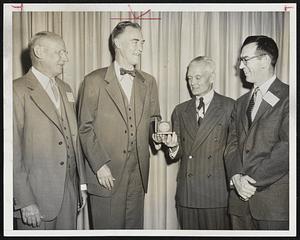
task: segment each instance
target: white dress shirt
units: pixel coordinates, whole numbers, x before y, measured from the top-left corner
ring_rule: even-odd
[[[60,98],[59,96],[57,100],[55,97],[53,91],[51,87],[51,85],[49,77],[45,75],[36,69],[37,68],[32,67],[32,71],[33,73],[40,83],[57,109],[58,110],[60,110]],[[56,82],[53,78],[54,83],[56,86],[58,92],[59,92],[58,88],[56,84]]]
[[[131,95],[132,90],[133,82],[134,77],[129,74],[120,75],[120,68],[121,66],[116,62],[118,61],[114,61],[115,71],[117,78],[118,79],[121,86],[124,92],[127,97],[128,102],[130,103]],[[129,70],[134,70],[133,68],[131,69],[126,69]]]

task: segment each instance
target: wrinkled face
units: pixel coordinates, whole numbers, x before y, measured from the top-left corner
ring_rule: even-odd
[[[125,28],[124,32],[119,35],[115,40],[115,44],[117,48],[120,51],[116,51],[116,54],[118,54],[118,58],[121,64],[125,66],[131,66],[135,65],[139,63],[139,58],[143,50],[143,45],[145,41],[140,30],[129,26]]]
[[[44,40],[42,44],[43,48],[43,58],[41,62],[43,68],[47,71],[50,76],[54,77],[62,73],[64,64],[68,61],[68,58],[66,49],[65,44],[63,40],[58,38],[56,39],[48,39]]]
[[[208,66],[203,63],[193,62],[189,65],[187,76],[188,83],[192,92],[193,96],[203,96],[209,92],[212,88],[213,84],[213,75],[210,70]]]
[[[261,63],[262,57],[266,54],[258,54],[256,51],[257,47],[256,43],[252,43],[245,45],[242,50],[240,56],[240,63],[239,68],[242,69],[245,75],[247,82],[253,83],[257,83],[259,81],[262,74],[262,70],[261,65],[262,67],[262,61]]]

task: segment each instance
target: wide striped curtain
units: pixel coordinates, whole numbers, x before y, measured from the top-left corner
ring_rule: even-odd
[[[158,83],[161,113],[164,120],[169,120],[173,109],[178,104],[190,98],[185,80],[186,68],[191,59],[200,55],[209,55],[216,61],[217,66],[216,79],[214,86],[217,92],[235,99],[247,91],[243,86],[239,77],[239,70],[237,64],[241,44],[248,35],[261,34],[272,37],[277,43],[279,48],[279,57],[277,65],[277,75],[284,83],[289,83],[289,12],[151,12],[147,17],[160,18],[160,20],[136,20],[142,27],[144,37],[146,41],[140,63],[138,67],[154,76]],[[46,30],[56,32],[62,36],[66,44],[69,55],[69,61],[65,66],[62,79],[71,86],[76,96],[84,75],[100,67],[108,66],[111,62],[108,46],[109,34],[119,21],[112,18],[129,17],[131,13],[125,12],[14,12],[12,29],[13,39],[12,45],[13,49],[12,61],[13,69],[13,78],[21,77],[31,65],[26,50],[29,39],[37,32]],[[149,188],[145,201],[145,229],[178,229],[175,205],[176,176],[179,164],[168,165],[162,152],[158,152],[158,154],[151,157]],[[142,13],[136,13],[137,16]]]

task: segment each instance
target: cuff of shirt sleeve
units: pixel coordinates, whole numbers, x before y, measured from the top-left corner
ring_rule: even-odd
[[[81,191],[87,190],[87,184],[81,184],[80,187]]]
[[[169,148],[169,155],[171,159],[174,159],[178,152],[179,148],[179,146],[177,146],[175,150],[172,150],[172,148]]]

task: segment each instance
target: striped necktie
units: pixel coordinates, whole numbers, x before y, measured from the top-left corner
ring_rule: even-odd
[[[205,112],[205,105],[203,99],[203,97],[200,97],[199,100],[199,104],[197,108],[198,112],[202,109],[201,108],[203,109],[203,116]],[[197,123],[198,121],[198,126],[200,126],[203,119],[204,118],[200,117],[199,113],[198,115],[198,119]]]
[[[50,82],[52,91],[55,98],[56,103],[57,102],[59,98],[59,93],[56,85],[55,80],[50,78]]]

